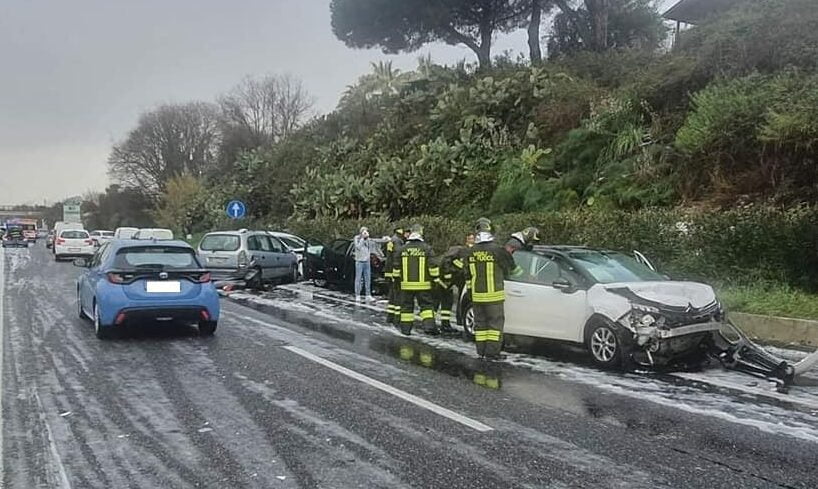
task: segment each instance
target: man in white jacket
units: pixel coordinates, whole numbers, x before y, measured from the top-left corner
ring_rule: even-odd
[[[389,241],[388,237],[380,239],[371,239],[367,227],[362,227],[358,235],[354,236],[355,279],[355,283],[354,288],[355,292],[356,302],[361,302],[361,293],[362,287],[365,290],[367,301],[372,302],[375,300],[371,293],[371,255],[374,254],[380,257],[384,257],[379,244]]]

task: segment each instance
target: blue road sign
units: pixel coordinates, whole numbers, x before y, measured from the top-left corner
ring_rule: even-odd
[[[241,201],[237,200],[233,200],[228,203],[226,209],[227,214],[230,218],[235,219],[239,219],[243,218],[246,214],[246,205]]]

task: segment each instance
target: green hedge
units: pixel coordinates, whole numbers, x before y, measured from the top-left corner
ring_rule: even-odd
[[[783,283],[809,290],[818,290],[818,208],[807,207],[784,210],[762,207],[748,207],[730,211],[702,211],[686,209],[653,209],[634,212],[581,210],[553,213],[538,213],[491,216],[501,239],[527,226],[534,225],[540,227],[544,243],[586,245],[626,251],[641,250],[664,271],[675,278],[698,280],[719,284],[752,284],[760,282]],[[359,220],[316,219],[307,221],[290,221],[287,226],[292,232],[322,242],[337,237],[352,237],[362,225],[368,226],[374,236],[391,234],[393,224],[382,218]],[[472,226],[471,220],[458,220],[442,217],[419,217],[405,220],[400,224],[419,222],[425,226],[427,240],[439,251],[460,242]]]

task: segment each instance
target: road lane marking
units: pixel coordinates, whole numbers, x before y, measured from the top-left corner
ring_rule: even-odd
[[[480,432],[486,432],[493,431],[492,427],[431,402],[409,393],[374,379],[313,354],[294,346],[284,346],[283,348],[307,359],[327,367],[351,378],[423,408]]]
[[[41,414],[46,433],[47,440],[52,461],[56,470],[56,475],[57,480],[55,481],[60,489],[71,489],[71,485],[68,478],[64,465],[58,451],[53,433],[47,418],[48,414],[45,409],[35,387],[33,391],[34,397]]]

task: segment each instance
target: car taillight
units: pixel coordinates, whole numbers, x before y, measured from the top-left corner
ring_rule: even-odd
[[[94,241],[90,239],[86,240],[85,239],[85,244],[88,245],[93,245],[94,243]]]
[[[248,266],[248,261],[246,252],[242,250],[239,254],[238,257],[238,267],[240,268],[244,268]]]
[[[108,281],[114,284],[121,284],[125,282],[123,275],[116,273],[108,273],[107,275]]]
[[[209,283],[211,280],[211,274],[212,273],[208,272],[199,276],[198,281],[200,283]]]
[[[56,240],[56,244],[62,245],[66,243],[65,239],[59,238]]]

